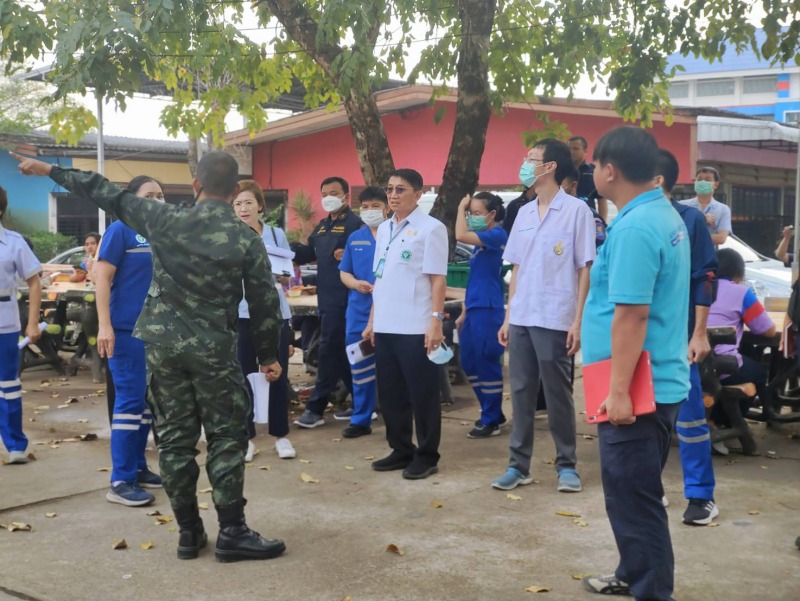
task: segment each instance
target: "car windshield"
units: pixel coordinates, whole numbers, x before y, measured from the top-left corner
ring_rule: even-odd
[[[734,250],[742,257],[745,263],[755,263],[764,261],[765,259],[750,247],[737,238],[729,235],[724,243],[719,248],[726,248]]]

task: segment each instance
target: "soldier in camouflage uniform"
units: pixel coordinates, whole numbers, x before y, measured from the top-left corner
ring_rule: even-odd
[[[238,165],[226,152],[210,152],[200,160],[193,186],[198,199],[195,206],[185,210],[168,204],[150,202],[114,185],[99,174],[62,168],[14,154],[24,175],[49,175],[57,184],[113,213],[148,240],[152,248],[154,276],[133,335],[145,341],[149,388],[148,399],[158,433],[161,476],[180,527],[178,558],[193,559],[207,542],[197,505],[196,486],[199,470],[195,457],[202,423],[208,442],[207,470],[220,523],[215,555],[218,560],[265,559],[280,555],[286,547],[282,541],[265,539],[245,526],[243,489],[248,403],[236,351],[236,324],[243,283],[261,370],[271,382],[277,379],[281,370],[277,357],[281,319],[278,298],[264,244],[258,235],[236,216],[229,202],[238,192]]]

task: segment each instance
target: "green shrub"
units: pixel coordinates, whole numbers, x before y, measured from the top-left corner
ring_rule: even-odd
[[[54,233],[43,231],[29,232],[27,235],[33,244],[34,253],[41,262],[46,262],[57,255],[74,247],[77,245],[74,237],[68,236],[58,233]]]

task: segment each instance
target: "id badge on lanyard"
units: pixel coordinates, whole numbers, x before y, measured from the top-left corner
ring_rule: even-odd
[[[399,225],[397,234],[392,235],[393,226],[393,222],[390,222],[390,239],[385,249],[383,257],[379,261],[374,272],[375,279],[382,279],[384,272],[385,264],[389,249],[392,243],[403,231],[408,223],[408,221],[405,221]]]

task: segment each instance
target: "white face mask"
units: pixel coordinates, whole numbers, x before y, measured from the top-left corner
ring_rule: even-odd
[[[363,222],[367,225],[372,228],[376,228],[382,223],[386,220],[383,210],[377,209],[373,209],[369,210],[363,210],[360,212],[360,216]]]
[[[323,197],[321,202],[323,209],[327,212],[334,212],[340,209],[344,203],[342,199],[336,196],[330,195]]]

